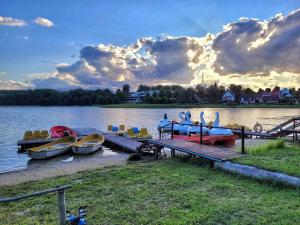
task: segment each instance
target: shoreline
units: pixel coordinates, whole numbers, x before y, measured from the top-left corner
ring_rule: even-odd
[[[25,169],[14,171],[5,172],[0,174],[0,186],[9,186],[31,181],[35,181],[42,180],[48,178],[59,177],[59,176],[75,174],[76,173],[90,170],[107,167],[116,166],[126,165],[127,163],[128,154],[118,154],[116,155],[111,155],[103,157],[92,157],[84,159],[67,162],[59,162],[43,165],[44,164],[39,165],[35,165]]]
[[[290,109],[300,109],[300,104],[291,105],[281,104],[257,104],[239,105],[241,104],[235,105],[214,104],[154,104],[134,103],[124,103],[120,104],[101,105],[98,107],[105,108],[149,108],[147,109],[156,108],[230,108],[228,109],[235,108],[242,108],[240,109],[246,108],[244,109],[250,108],[248,109],[256,108],[260,108],[283,109],[281,108]]]

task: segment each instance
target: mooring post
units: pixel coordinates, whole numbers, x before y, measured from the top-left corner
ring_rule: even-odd
[[[159,139],[163,138],[162,137],[162,133],[161,135],[162,130],[161,132],[161,127],[159,125]]]
[[[175,156],[175,150],[173,149],[171,149],[171,156],[174,160]]]
[[[171,139],[173,139],[174,127],[173,120],[171,123]]]
[[[242,126],[241,133],[241,146],[242,144],[241,149],[242,154],[245,154],[245,150],[244,137],[245,136],[244,131],[244,126]]]
[[[58,197],[59,213],[59,219],[60,223],[58,224],[62,225],[66,225],[66,215],[65,198],[65,191],[63,190],[59,190],[58,193]]]
[[[159,146],[155,146],[155,158],[157,161],[158,157]]]
[[[201,122],[200,124],[200,144],[203,144],[203,137],[202,139],[203,133],[203,126]]]
[[[296,119],[294,116],[293,121],[293,128],[295,131],[296,125]],[[293,141],[297,140],[296,139],[295,134],[297,133],[293,132]]]

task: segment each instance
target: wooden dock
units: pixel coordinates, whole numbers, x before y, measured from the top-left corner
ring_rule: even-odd
[[[122,148],[121,149],[133,152],[139,152],[144,145],[141,141],[134,140],[129,138],[116,135],[107,133],[108,132],[101,131],[94,128],[72,128],[78,135],[78,139],[80,139],[85,136],[93,134],[98,133],[104,136],[105,140],[104,145],[105,145]],[[18,152],[24,152],[26,148],[28,148],[38,146],[52,142],[58,139],[59,138],[43,138],[45,139],[40,139],[22,140],[18,141],[17,144],[20,148]]]
[[[105,140],[104,145],[108,145],[113,146],[111,147],[117,146],[125,150],[127,150],[133,152],[140,152],[142,147],[145,145],[143,143],[126,137],[114,135],[115,134],[101,134],[104,136]]]
[[[171,139],[158,139],[156,140],[151,140],[147,141],[151,144],[152,144],[161,148],[166,147],[171,149],[172,150],[172,154],[174,157],[175,150],[181,152],[186,153],[204,158],[213,161],[218,161],[220,162],[243,156],[241,154],[233,151],[231,148],[223,146],[213,146],[194,143],[181,140]]]

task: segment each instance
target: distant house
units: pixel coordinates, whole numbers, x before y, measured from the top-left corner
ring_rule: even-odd
[[[255,104],[256,102],[256,98],[253,94],[253,96],[249,95],[242,95],[241,97],[240,104]]]
[[[232,91],[228,90],[227,90],[222,97],[222,102],[225,103],[229,104],[235,102],[235,95]]]
[[[291,94],[289,89],[285,88],[283,88],[280,92],[280,99],[284,99],[282,100],[287,99],[289,99],[293,97],[292,94]]]
[[[273,103],[279,103],[280,99],[280,90],[274,89],[272,90],[274,91],[267,91],[260,93],[260,95],[258,97],[258,101],[262,103],[268,103],[266,104]]]
[[[147,95],[151,96],[155,94],[153,93],[159,94],[160,91],[158,90],[151,90],[147,91],[131,92],[123,99],[129,103],[138,103],[142,102],[143,98],[147,96]]]

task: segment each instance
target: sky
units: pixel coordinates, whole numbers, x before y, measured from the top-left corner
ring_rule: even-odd
[[[152,85],[159,84],[179,84],[189,86],[203,82],[207,84],[216,82],[227,87],[230,83],[240,84],[253,88],[278,86],[285,87],[300,87],[300,0],[242,0],[238,1],[224,0],[188,0],[184,1],[134,0],[129,1],[117,0],[104,1],[94,0],[79,1],[37,0],[0,0],[0,89],[51,88],[61,90],[80,88],[88,89],[105,88],[115,89],[128,82],[133,88],[140,84]]]

